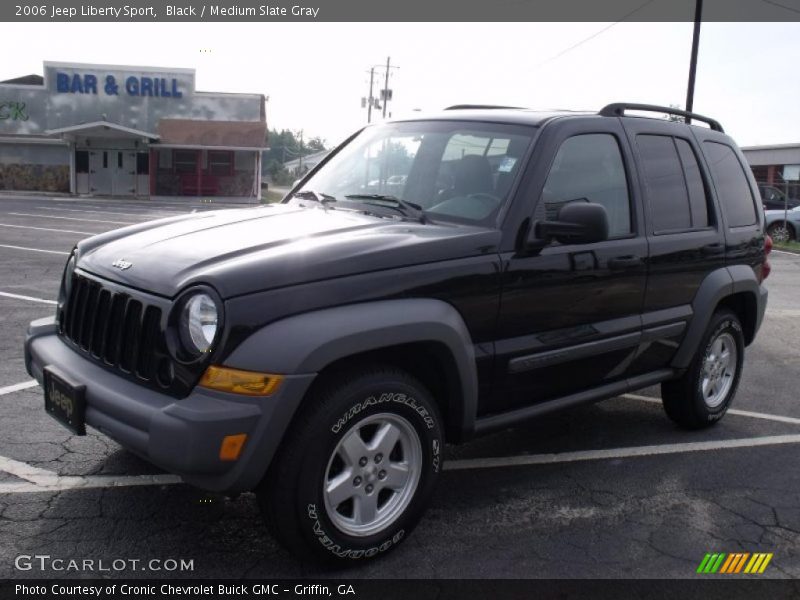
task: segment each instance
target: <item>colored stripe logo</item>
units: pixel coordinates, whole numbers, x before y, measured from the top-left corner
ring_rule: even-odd
[[[747,574],[760,574],[764,572],[767,566],[773,557],[773,553],[707,553],[704,557],[697,569],[696,573],[707,574],[738,574],[742,573]]]

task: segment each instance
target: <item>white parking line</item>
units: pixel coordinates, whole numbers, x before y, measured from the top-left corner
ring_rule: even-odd
[[[466,459],[445,462],[443,470],[459,470],[551,464],[608,459],[641,457],[738,448],[743,448],[800,443],[800,434],[789,434],[763,437],[734,439],[632,447],[569,452],[561,453],[486,458]]]
[[[4,227],[22,229],[35,230],[48,231],[62,233],[72,233],[84,235],[96,235],[98,232],[90,232],[70,230],[57,229],[51,228],[47,228],[31,226],[16,225],[10,224],[0,223],[0,227]]]
[[[743,448],[761,447],[800,443],[800,433],[757,437],[616,448],[529,455],[452,460],[445,463],[442,469],[450,471],[544,465],[599,460],[633,458]],[[0,456],[0,471],[24,480],[23,482],[0,483],[0,494],[55,492],[80,489],[110,488],[136,486],[170,485],[181,483],[180,477],[168,474],[123,476],[65,476],[12,459]],[[730,414],[800,425],[800,419],[791,417],[731,409]],[[6,394],[36,386],[35,380],[0,388],[0,395]],[[660,399],[636,394],[626,394],[620,397],[654,403],[660,403]]]
[[[137,208],[139,207],[160,210],[162,209],[173,210],[188,208],[201,208],[207,210],[214,210],[228,208],[236,208],[244,206],[257,206],[259,203],[212,203],[180,202],[166,203],[160,202],[155,204],[150,201],[109,201],[108,207],[122,206],[121,207]],[[98,207],[98,205],[88,205],[80,204],[88,200],[79,198],[48,198],[50,202],[72,203],[77,205]],[[11,200],[23,199],[18,197]]]
[[[175,216],[186,213],[178,212],[153,212],[131,213],[111,211],[107,209],[99,208],[95,210],[70,209],[55,207],[48,207],[38,206],[34,209],[43,210],[50,210],[75,213],[96,213],[136,217],[152,216],[156,217],[171,216]]]
[[[768,316],[779,317],[796,317],[800,316],[800,309],[767,309],[766,313]]]
[[[758,412],[749,411],[737,409],[728,409],[728,414],[778,422],[800,425],[800,418],[797,418]],[[662,400],[658,398],[634,394],[626,394],[620,397],[652,403],[662,404]]]
[[[600,460],[643,457],[740,448],[760,447],[800,443],[800,434],[759,437],[618,448],[531,455],[453,460],[445,463],[443,469],[449,471],[543,465]],[[110,488],[149,485],[169,485],[181,483],[181,479],[174,475],[102,476],[64,476],[11,459],[0,457],[0,470],[25,480],[25,483],[10,483],[0,484],[0,494],[15,493],[57,492],[77,489]]]
[[[0,388],[0,396],[8,394],[37,386],[38,384],[36,380],[32,380],[20,383]]]
[[[10,474],[26,481],[0,484],[0,494],[7,493],[21,493],[54,492],[77,489],[109,488],[148,485],[168,485],[181,483],[181,479],[174,475],[165,474],[129,476],[61,476],[51,471],[32,466],[26,463],[0,456],[0,471]]]
[[[53,305],[57,305],[57,301],[16,294],[5,292],[0,292],[0,296],[15,299],[25,300],[28,301]]]
[[[40,214],[9,212],[7,214],[12,216],[35,217],[42,219],[52,219],[99,223],[117,224],[124,225],[128,225],[137,224],[134,222],[125,222],[106,220],[58,216]]]
[[[69,255],[69,252],[57,251],[41,249],[11,245],[4,244],[0,244],[0,247],[4,248],[20,250],[28,251],[61,255]]]

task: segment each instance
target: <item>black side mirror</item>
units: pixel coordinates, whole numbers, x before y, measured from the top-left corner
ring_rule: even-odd
[[[542,241],[547,242],[553,239],[562,244],[582,244],[598,242],[608,239],[609,229],[607,213],[604,206],[600,204],[577,200],[568,203],[561,207],[555,221],[537,221],[531,230],[532,238],[528,241],[533,245],[541,246]]]

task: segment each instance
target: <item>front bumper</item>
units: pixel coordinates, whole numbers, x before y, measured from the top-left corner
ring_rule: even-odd
[[[44,367],[53,365],[75,382],[86,386],[86,423],[117,441],[120,445],[167,471],[181,476],[186,482],[208,490],[236,492],[253,489],[260,482],[297,407],[314,378],[314,374],[286,376],[277,392],[268,397],[247,397],[196,387],[189,396],[179,399],[152,390],[121,377],[77,353],[59,338],[54,317],[32,321],[25,340],[25,364],[29,374],[42,384]],[[229,462],[220,460],[219,452],[223,437],[242,433],[249,434],[240,459]]]

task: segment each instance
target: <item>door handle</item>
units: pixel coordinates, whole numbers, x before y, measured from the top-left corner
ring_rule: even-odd
[[[608,259],[608,268],[612,270],[624,270],[639,266],[643,264],[641,257],[632,255],[619,257]]]
[[[715,255],[722,254],[725,249],[724,245],[721,243],[712,243],[702,247],[702,253],[705,255]]]

